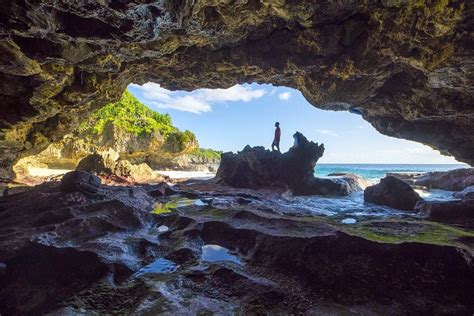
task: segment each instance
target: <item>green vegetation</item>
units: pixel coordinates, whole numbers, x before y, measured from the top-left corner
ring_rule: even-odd
[[[190,130],[182,131],[172,125],[172,121],[169,114],[161,114],[150,109],[142,103],[134,96],[130,92],[126,90],[119,101],[107,104],[92,115],[87,121],[82,123],[79,129],[80,133],[86,136],[92,137],[103,133],[108,123],[112,123],[125,131],[139,136],[143,136],[156,131],[160,132],[164,139],[163,149],[173,153],[179,153],[188,150],[196,150],[200,153],[196,136]],[[211,152],[206,152],[207,156]]]
[[[126,131],[138,135],[143,135],[155,131],[159,131],[165,138],[174,133],[180,133],[178,129],[172,125],[170,114],[161,114],[150,109],[143,104],[133,96],[130,92],[126,90],[119,101],[108,104],[93,114],[91,118],[80,126],[80,132],[89,135],[97,135],[103,133],[105,125],[109,122],[113,122],[115,126],[121,127]]]
[[[188,153],[198,158],[201,158],[209,160],[219,160],[222,152],[211,149],[201,148],[197,148],[193,150]]]
[[[169,134],[166,139],[164,147],[167,151],[174,152],[181,152],[188,148],[198,148],[198,143],[196,137],[193,133],[188,130],[182,132],[178,130]]]
[[[172,212],[177,208],[186,206],[193,205],[193,200],[187,198],[181,197],[172,197],[169,202],[165,203],[156,203],[155,207],[151,213],[154,214],[158,215]]]
[[[376,242],[389,243],[416,242],[441,245],[455,245],[463,247],[461,240],[463,238],[474,238],[474,233],[452,226],[434,222],[404,219],[390,219],[392,220],[374,221],[368,221],[349,227],[348,226],[342,227],[347,233],[365,238]]]

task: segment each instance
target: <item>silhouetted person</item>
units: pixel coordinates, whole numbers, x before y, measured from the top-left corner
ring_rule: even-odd
[[[274,152],[275,148],[273,147],[276,147],[279,153],[280,151],[280,146],[279,148],[281,132],[279,125],[279,122],[276,122],[275,125],[275,132],[274,139],[272,145],[272,149]]]

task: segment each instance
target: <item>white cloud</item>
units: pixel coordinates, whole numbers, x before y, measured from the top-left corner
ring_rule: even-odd
[[[163,102],[148,101],[149,104],[161,109],[172,109],[199,114],[206,112],[210,112],[212,110],[211,106],[207,103],[198,99],[198,98],[191,96],[183,96],[185,97],[180,97],[172,99],[171,98],[171,102],[167,102],[161,103]]]
[[[333,136],[339,136],[339,134],[333,131],[324,129],[317,129],[316,132],[320,134],[323,134]]]
[[[172,94],[172,91],[163,88],[158,84],[156,84],[149,82],[141,86],[136,84],[132,84],[129,86],[131,86],[142,91],[143,95],[146,99],[153,100],[158,100],[163,101],[172,99],[170,95]]]
[[[201,89],[197,90],[199,96],[209,102],[241,101],[248,102],[254,99],[256,99],[261,97],[267,92],[262,89],[252,90],[249,86],[236,85],[226,89]]]
[[[132,83],[132,87],[141,91],[145,99],[144,102],[152,106],[163,109],[172,109],[190,112],[198,114],[212,111],[212,106],[214,103],[229,102],[234,102],[238,101],[247,102],[261,97],[267,92],[262,89],[253,89],[249,86],[240,85],[236,85],[226,89],[198,89],[183,96],[181,92],[174,92],[161,87],[159,84],[149,82],[141,86]]]
[[[287,100],[291,97],[291,93],[289,92],[282,92],[284,93],[280,93],[278,96],[280,100]]]

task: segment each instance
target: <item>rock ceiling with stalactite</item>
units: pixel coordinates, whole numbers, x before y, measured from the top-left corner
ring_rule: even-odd
[[[0,177],[12,177],[11,167],[20,157],[36,153],[74,128],[92,111],[108,102],[117,100],[128,84],[152,81],[170,89],[218,88],[246,82],[268,83],[299,89],[311,104],[321,109],[348,110],[360,114],[383,134],[421,142],[468,163],[474,164],[474,44],[474,3],[470,1],[432,0],[317,1],[273,0],[135,0],[66,1],[62,0],[15,0],[1,1],[0,22]]]

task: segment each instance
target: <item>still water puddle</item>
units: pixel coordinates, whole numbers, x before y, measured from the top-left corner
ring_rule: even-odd
[[[169,227],[164,225],[160,225],[162,226],[157,227],[157,231],[160,233],[165,232],[169,230]]]
[[[177,267],[177,265],[173,262],[169,260],[163,258],[159,258],[150,264],[141,268],[135,274],[135,276],[142,276],[148,274],[169,273],[176,271]]]
[[[354,224],[356,223],[356,219],[352,218],[346,218],[341,221],[344,224]]]
[[[221,246],[212,244],[210,244],[202,246],[202,260],[212,262],[226,261],[230,261],[241,265],[241,261],[237,256],[230,254],[229,249],[226,248]]]

